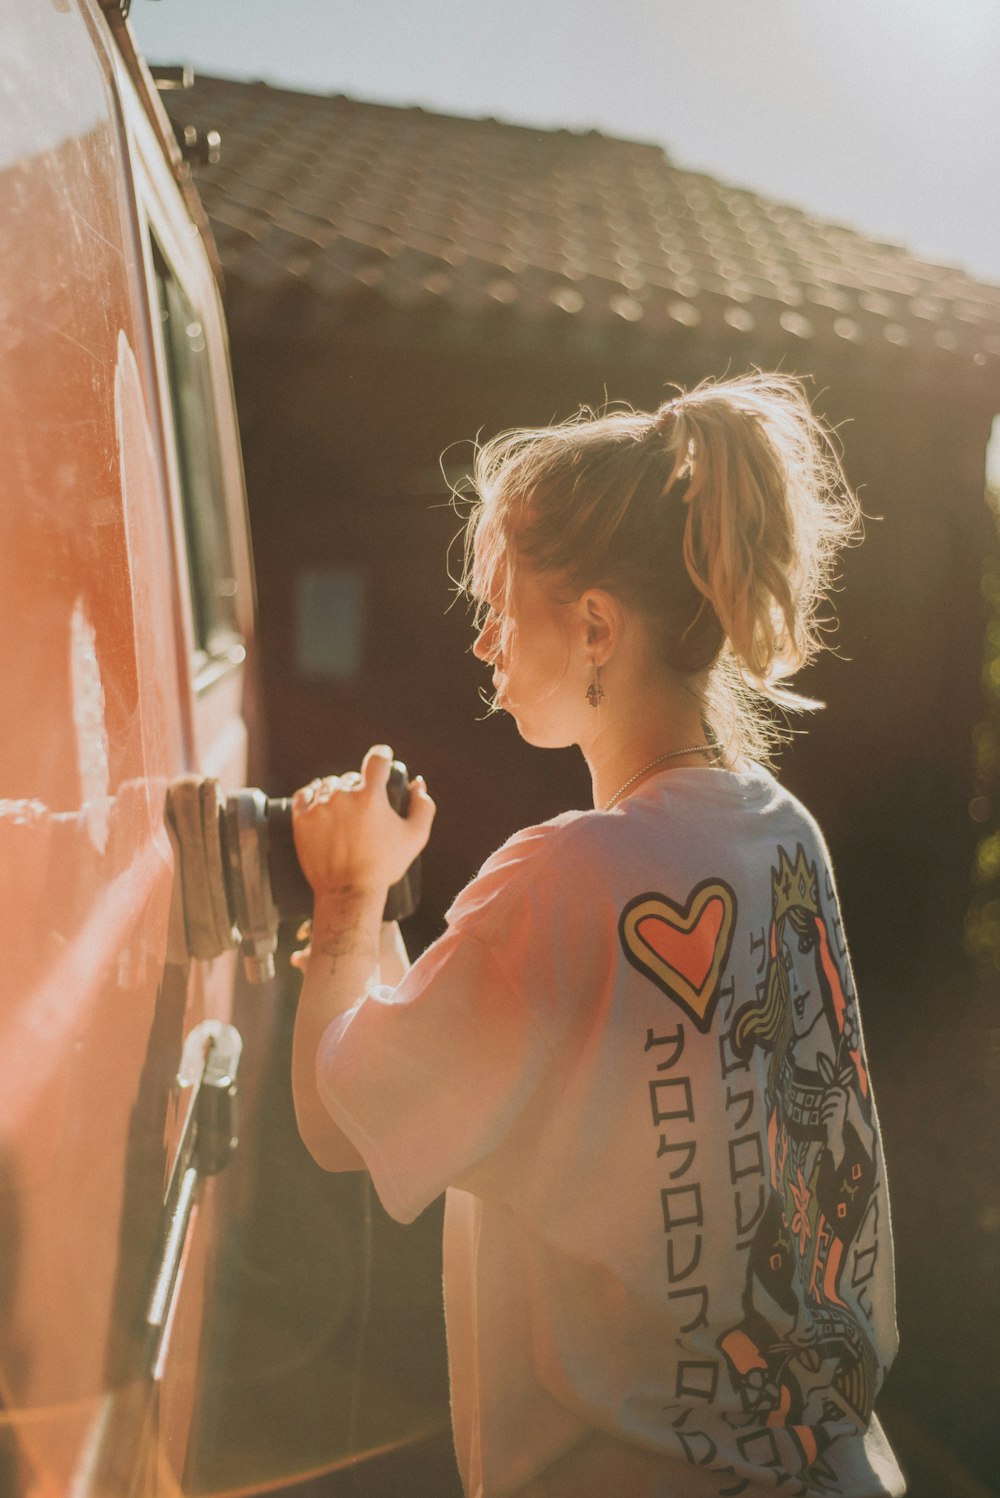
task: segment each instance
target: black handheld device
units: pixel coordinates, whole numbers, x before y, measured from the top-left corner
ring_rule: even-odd
[[[313,893],[302,871],[295,851],[292,827],[292,802],[290,798],[268,798],[266,810],[269,876],[272,896],[281,920],[303,919],[312,909]],[[400,881],[390,888],[382,918],[387,921],[405,919],[417,909],[420,896],[420,862],[417,858]],[[409,806],[408,774],[406,767],[401,761],[393,761],[387,788],[388,799],[399,815],[405,817]]]
[[[187,945],[192,955],[210,959],[239,942],[250,981],[259,982],[273,978],[279,921],[300,922],[312,913],[313,893],[301,869],[294,846],[291,798],[271,798],[257,788],[244,788],[223,797],[218,781],[185,777],[168,788],[167,813],[178,840]],[[383,920],[402,920],[415,912],[420,898],[420,863],[418,858],[388,893]],[[393,761],[386,793],[398,814],[405,817],[409,804],[408,773],[403,762]]]

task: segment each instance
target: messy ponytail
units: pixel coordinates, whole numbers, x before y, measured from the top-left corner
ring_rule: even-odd
[[[683,677],[705,677],[703,718],[728,758],[764,756],[781,733],[769,705],[795,710],[819,705],[781,685],[824,645],[819,610],[841,547],[859,532],[859,507],[846,482],[829,432],[811,411],[800,384],[790,377],[755,373],[727,382],[706,382],[648,414],[625,410],[597,416],[586,410],[561,426],[503,434],[480,448],[476,463],[476,505],[468,523],[465,583],[472,583],[473,545],[478,572],[521,558],[579,593],[592,586],[605,587],[644,617],[657,659]]]
[[[750,686],[778,700],[794,700],[794,694],[776,693],[776,683],[810,661],[823,644],[817,612],[841,545],[857,530],[858,508],[846,485],[827,431],[812,413],[798,383],[787,377],[757,375],[722,385],[707,384],[661,409],[654,420],[658,429],[666,421],[666,445],[673,461],[667,491],[686,476],[683,561],[698,591],[711,603]]]

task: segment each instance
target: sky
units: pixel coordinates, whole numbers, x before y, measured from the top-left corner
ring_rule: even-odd
[[[959,265],[979,278],[1000,285],[1000,0],[133,0],[131,19],[142,50],[152,62],[191,62],[196,71],[471,116],[493,116],[519,124],[586,129],[662,144],[674,162],[907,248],[932,262]]]

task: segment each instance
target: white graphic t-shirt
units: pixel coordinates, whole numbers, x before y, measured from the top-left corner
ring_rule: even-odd
[[[469,1498],[508,1494],[586,1498],[733,1498],[765,1491],[855,1498],[904,1492],[903,1481],[871,1409],[896,1348],[891,1230],[880,1138],[845,940],[826,848],[810,815],[763,769],[672,769],[649,779],[612,812],[571,813],[518,834],[492,856],[449,911],[448,928],[395,990],[376,988],[327,1030],[317,1059],[320,1090],[332,1116],[362,1153],[387,1211],[408,1222],[446,1187],[445,1295],[456,1453]]]

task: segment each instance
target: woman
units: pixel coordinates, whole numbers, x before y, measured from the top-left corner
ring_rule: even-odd
[[[825,433],[793,380],[758,375],[696,388],[647,415],[629,411],[496,438],[479,453],[466,578],[482,612],[475,654],[492,668],[497,703],[537,747],[579,746],[592,773],[594,811],[569,813],[510,838],[450,908],[447,931],[408,972],[395,932],[379,928],[386,892],[427,840],[435,807],[418,779],[405,822],[387,807],[388,748],[373,747],[358,774],[317,782],[296,796],[296,846],[316,896],[312,942],[295,1035],[294,1082],[300,1131],[318,1161],[332,1169],[366,1166],[389,1213],[408,1222],[446,1187],[445,1292],[455,1445],[467,1494],[590,1495],[900,1494],[904,1486],[871,1407],[895,1351],[893,1271],[884,1167],[828,854],[811,817],[756,761],[767,751],[771,706],[815,706],[780,685],[820,647],[817,609],[839,547],[857,528],[857,513]]]

